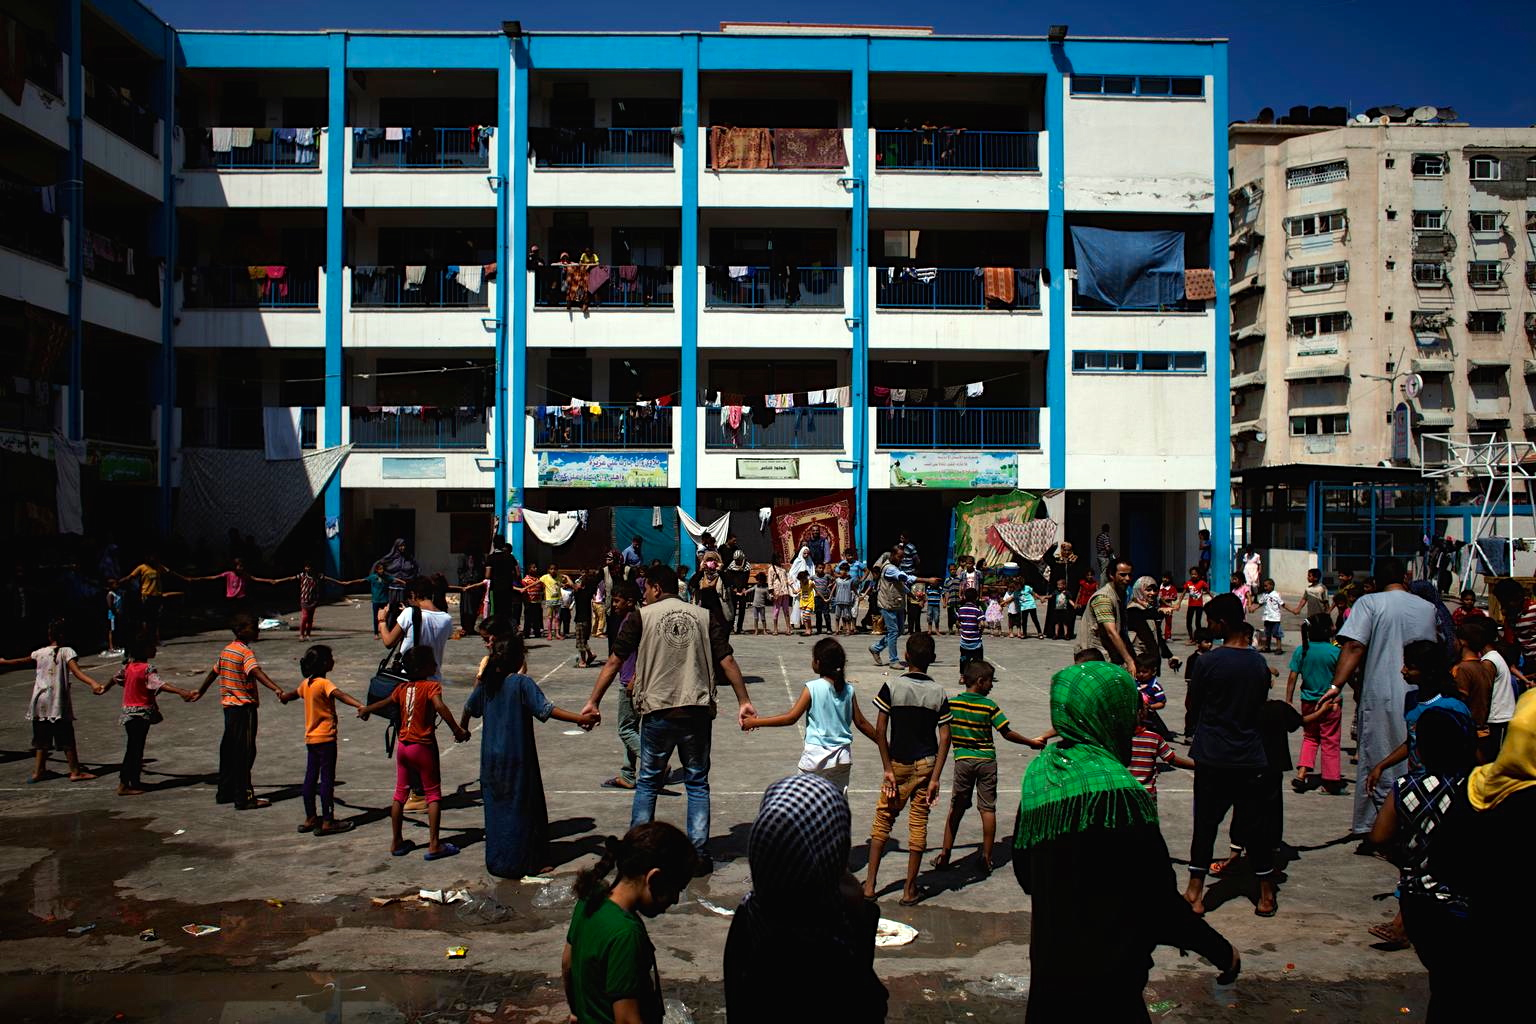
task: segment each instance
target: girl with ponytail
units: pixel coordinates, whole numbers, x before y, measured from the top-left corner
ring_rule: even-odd
[[[636,825],[621,840],[609,835],[600,861],[580,872],[572,888],[577,898],[562,955],[562,977],[572,1020],[584,1022],[662,1022],[664,1012],[654,951],[641,916],[656,917],[674,904],[692,876],[696,860],[692,844],[682,831],[662,821]]]
[[[846,656],[842,645],[833,637],[825,637],[813,647],[812,670],[818,675],[806,683],[798,699],[786,714],[763,718],[749,718],[742,727],[747,730],[763,727],[792,726],[808,713],[804,749],[798,766],[801,773],[820,775],[832,782],[846,795],[851,769],[851,737],[854,727],[873,742],[878,742],[874,728],[863,715],[855,698],[854,688],[846,679]]]
[[[1341,770],[1342,695],[1333,688],[1333,676],[1342,651],[1329,641],[1333,634],[1333,624],[1329,615],[1324,612],[1312,615],[1301,625],[1301,645],[1293,651],[1287,685],[1287,704],[1294,700],[1299,679],[1303,730],[1303,738],[1297,764],[1297,774],[1291,783],[1293,790],[1301,794],[1319,786],[1318,778],[1312,774],[1320,754],[1321,762],[1321,786],[1331,794],[1338,794],[1344,787]],[[1326,711],[1320,718],[1313,719],[1308,716],[1321,709]]]

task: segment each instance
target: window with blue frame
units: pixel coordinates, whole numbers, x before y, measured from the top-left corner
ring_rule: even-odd
[[[1205,81],[1203,77],[1108,75],[1073,75],[1071,81],[1071,91],[1073,95],[1097,95],[1127,97],[1165,98],[1203,98]]]
[[[1073,373],[1127,374],[1132,373],[1161,374],[1202,374],[1206,372],[1206,354],[1198,352],[1105,351],[1075,351],[1072,358]]]

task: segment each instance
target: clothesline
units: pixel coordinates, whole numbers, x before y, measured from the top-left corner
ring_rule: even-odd
[[[838,407],[851,406],[851,388],[847,386],[783,393],[765,393],[760,396],[729,392],[705,390],[701,395],[701,403],[707,408],[738,406],[746,407],[761,406],[777,409],[795,408],[799,402],[795,395],[806,395],[806,405],[828,405]],[[931,394],[942,393],[946,399],[981,397],[985,385],[1018,376],[1016,371],[965,384],[933,388],[891,388],[871,386],[871,397],[884,397],[894,402],[923,401]]]

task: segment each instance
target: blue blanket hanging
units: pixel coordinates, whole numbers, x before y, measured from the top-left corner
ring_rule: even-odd
[[[1133,231],[1073,225],[1070,230],[1076,255],[1077,291],[1081,296],[1099,301],[1114,309],[1158,308],[1175,305],[1184,299],[1184,236],[1181,232],[1165,230]]]

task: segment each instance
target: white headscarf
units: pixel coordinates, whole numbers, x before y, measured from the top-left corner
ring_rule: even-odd
[[[802,545],[797,556],[790,567],[789,576],[792,586],[798,586],[798,572],[805,571],[809,575],[813,575],[816,567],[811,563],[809,546]]]

